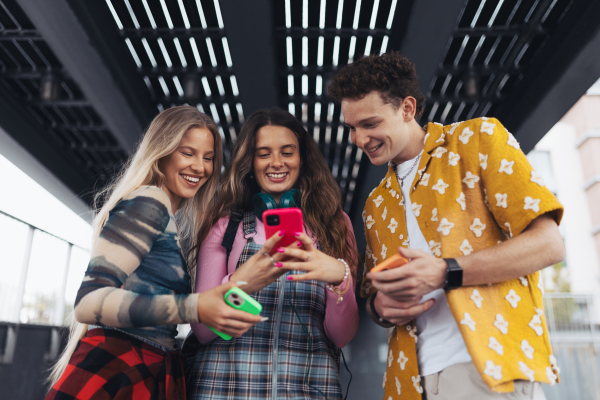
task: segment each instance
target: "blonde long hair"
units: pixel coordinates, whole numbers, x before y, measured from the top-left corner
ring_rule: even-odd
[[[223,159],[221,138],[217,126],[212,119],[193,106],[178,106],[165,110],[156,116],[145,133],[134,154],[123,166],[108,185],[96,194],[95,201],[96,215],[92,224],[93,236],[93,244],[98,239],[111,211],[118,202],[143,185],[152,185],[160,187],[165,183],[165,177],[158,167],[159,161],[176,150],[184,134],[192,128],[208,129],[213,135],[215,152],[213,160],[213,173],[192,199],[182,199],[175,216],[177,221],[178,233],[183,243],[188,243],[184,252],[195,246],[196,235],[214,198],[218,186]],[[68,343],[56,364],[52,367],[48,380],[51,388],[58,380],[64,371],[78,343],[88,330],[88,325],[77,322],[71,314],[72,321]],[[188,262],[188,270],[192,279],[195,275],[195,264]]]

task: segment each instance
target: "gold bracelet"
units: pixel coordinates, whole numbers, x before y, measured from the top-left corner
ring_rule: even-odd
[[[343,296],[349,289],[349,285],[346,285],[346,287],[343,291],[337,288],[330,284],[327,287],[327,288],[338,295],[338,299],[336,303],[337,305],[341,301],[343,301]],[[342,259],[338,259],[338,261],[342,262],[345,267],[345,273],[344,277],[342,281],[338,286],[340,286],[344,284],[347,280],[350,273],[350,270],[348,265],[346,261]]]

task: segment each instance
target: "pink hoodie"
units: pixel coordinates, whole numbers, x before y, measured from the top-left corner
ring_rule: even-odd
[[[246,243],[243,233],[243,223],[240,222],[229,258],[228,265],[225,265],[227,257],[225,248],[221,244],[229,220],[229,216],[220,219],[210,232],[201,247],[196,275],[196,292],[203,292],[229,280],[229,276],[236,270],[236,265]],[[328,337],[337,347],[341,348],[348,344],[357,332],[359,321],[358,309],[354,292],[354,282],[350,275],[345,284],[350,286],[349,290],[343,295],[343,301],[337,303],[338,295],[331,291],[327,290],[324,329]],[[192,329],[201,343],[207,343],[218,336],[202,324],[191,324]],[[257,244],[262,244],[266,241],[263,222],[256,219],[256,234],[253,238]],[[348,235],[354,237],[354,233],[348,216],[344,213],[349,229]],[[344,291],[346,287],[343,283],[340,289]],[[307,235],[311,236],[308,231]]]

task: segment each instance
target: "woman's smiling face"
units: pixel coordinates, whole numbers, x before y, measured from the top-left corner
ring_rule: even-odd
[[[261,128],[257,133],[255,150],[253,163],[253,167],[255,178],[263,193],[270,194],[278,204],[283,193],[293,188],[299,176],[301,163],[299,144],[298,138],[290,129],[285,127],[268,125]]]
[[[159,168],[165,176],[165,182],[163,188],[171,200],[173,211],[177,210],[179,204],[183,198],[192,198],[212,174],[213,170],[214,146],[214,139],[212,134],[207,128],[192,128],[185,133],[177,149],[172,153],[159,161]]]

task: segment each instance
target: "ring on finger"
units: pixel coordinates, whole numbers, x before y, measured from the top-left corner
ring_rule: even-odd
[[[271,262],[273,266],[277,266],[277,264],[271,255],[270,260],[271,258]]]
[[[259,253],[264,256],[268,256],[270,255],[266,252],[262,251]]]
[[[311,254],[309,252],[307,259],[304,261],[310,261],[311,258]]]

